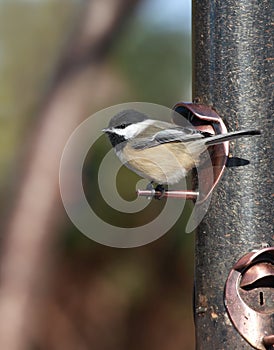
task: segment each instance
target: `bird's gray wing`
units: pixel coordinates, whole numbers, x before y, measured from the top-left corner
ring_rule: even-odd
[[[154,147],[161,144],[173,142],[187,142],[196,140],[200,139],[204,137],[199,131],[193,128],[183,127],[185,128],[179,127],[174,127],[172,128],[165,129],[157,132],[151,136],[137,137],[131,140],[131,146],[134,148],[139,150]]]

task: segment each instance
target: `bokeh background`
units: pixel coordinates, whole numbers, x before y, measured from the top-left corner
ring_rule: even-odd
[[[102,246],[88,239],[72,225],[62,206],[56,180],[58,169],[52,172],[46,167],[58,152],[54,147],[60,140],[60,149],[76,125],[96,111],[123,102],[137,101],[157,103],[171,108],[177,101],[191,101],[191,0],[154,0],[132,1],[132,7],[119,0],[0,0],[0,136],[1,244],[0,315],[0,348],[40,350],[138,350],[194,350],[194,331],[192,311],[194,234],[185,234],[184,229],[190,209],[189,205],[179,220],[165,236],[147,246],[131,249],[119,249]],[[93,205],[101,209],[101,199],[93,185],[96,174],[96,164],[103,151],[99,148],[87,158],[85,178]],[[125,197],[134,188],[128,181],[131,176],[127,170],[120,173],[120,188]],[[102,37],[97,36],[119,6],[117,13],[121,13]],[[85,53],[87,43],[78,39],[84,31],[89,33],[87,37],[96,43]],[[67,96],[78,96],[79,108],[74,111]],[[35,159],[39,160],[37,176],[27,184],[34,167]],[[61,119],[52,112],[57,104],[64,111]],[[48,120],[52,120],[54,126],[50,135],[45,132]],[[24,206],[24,193],[32,195],[28,204]],[[44,137],[45,152],[37,152]],[[51,202],[47,199],[52,191],[57,200]],[[70,112],[78,118],[71,122]],[[112,214],[106,209],[103,214],[107,217]],[[41,205],[42,216],[36,215]],[[128,219],[124,216],[117,221]],[[87,21],[89,10],[91,19]]]

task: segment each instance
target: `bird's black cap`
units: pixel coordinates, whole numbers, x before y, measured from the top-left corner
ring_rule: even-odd
[[[149,118],[144,114],[140,112],[133,109],[129,109],[120,112],[113,117],[110,121],[108,126],[109,128],[116,127],[125,127],[132,124],[144,121],[145,120]]]

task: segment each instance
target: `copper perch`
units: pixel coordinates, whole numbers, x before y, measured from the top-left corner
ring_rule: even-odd
[[[187,199],[196,200],[199,195],[199,192],[191,191],[185,191],[181,190],[173,191],[164,191],[164,192],[153,190],[137,190],[137,196],[152,197],[157,199],[169,197],[170,198],[178,198]]]

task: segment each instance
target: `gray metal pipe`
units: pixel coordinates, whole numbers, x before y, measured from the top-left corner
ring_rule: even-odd
[[[256,128],[262,130],[262,135],[250,138],[245,138],[231,143],[230,148],[232,155],[250,160],[250,164],[246,166],[227,168],[223,177],[213,194],[209,210],[199,228],[196,237],[196,274],[195,299],[196,350],[220,350],[251,349],[250,345],[242,338],[232,325],[226,312],[224,304],[224,289],[227,276],[236,261],[246,253],[263,245],[274,245],[273,220],[273,103],[272,97],[273,71],[273,42],[271,28],[271,0],[235,0],[193,0],[193,98],[197,98],[201,103],[213,106],[225,121],[229,131],[247,128]]]

